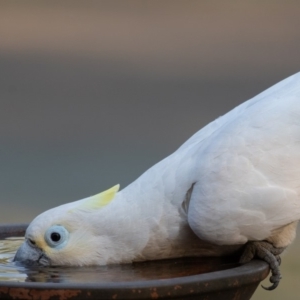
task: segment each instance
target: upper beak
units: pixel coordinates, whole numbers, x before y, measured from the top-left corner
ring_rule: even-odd
[[[13,260],[13,261],[18,262],[29,265],[38,265],[47,266],[51,265],[50,259],[44,253],[41,249],[37,247],[30,244],[29,243],[27,239],[20,247],[17,251]]]

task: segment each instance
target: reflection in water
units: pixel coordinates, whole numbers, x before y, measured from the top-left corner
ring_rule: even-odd
[[[8,238],[4,240],[0,240],[0,281],[12,281],[23,282],[26,280],[27,276],[25,272],[27,268],[20,266],[16,267],[12,261],[13,258],[15,253],[18,248],[22,243],[24,240],[24,238],[18,237],[16,238]]]
[[[0,240],[0,281],[39,282],[79,283],[112,282],[146,280],[172,278],[193,275],[231,268],[237,265],[232,259],[226,258],[187,258],[167,260],[142,262],[132,264],[86,267],[25,267],[12,262],[15,252],[23,241],[23,238],[9,238],[4,240]]]

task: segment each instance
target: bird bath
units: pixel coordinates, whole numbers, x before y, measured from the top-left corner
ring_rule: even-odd
[[[161,299],[204,299],[208,300],[223,299],[245,300],[251,298],[260,281],[267,277],[269,270],[267,264],[259,259],[244,265],[239,265],[234,257],[218,258],[187,258],[145,262],[123,265],[78,268],[66,267],[29,268],[13,264],[10,260],[21,240],[16,239],[6,239],[13,237],[23,237],[27,224],[14,225],[0,225],[0,299],[42,299],[46,300],[59,299]]]

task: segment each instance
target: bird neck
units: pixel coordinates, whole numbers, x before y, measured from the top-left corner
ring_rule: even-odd
[[[175,171],[177,169],[176,162],[172,157],[168,157],[148,170],[134,182],[117,194],[111,209],[113,215],[117,217],[119,232],[118,237],[122,240],[123,248],[130,248],[129,254],[135,254],[130,259],[136,261],[141,260],[158,259],[183,256],[190,253],[195,255],[195,250],[199,244],[199,240],[189,227],[186,214],[182,209],[181,205],[190,186],[188,182],[184,183],[184,172],[181,173],[182,178],[178,178]],[[182,184],[178,185],[176,180],[180,180]],[[122,239],[125,235],[126,240]]]

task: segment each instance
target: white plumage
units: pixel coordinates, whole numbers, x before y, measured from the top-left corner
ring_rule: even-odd
[[[33,221],[27,230],[27,246],[22,246],[16,256],[16,260],[27,261],[38,261],[42,264],[73,265],[124,263],[140,260],[196,255],[221,255],[230,253],[249,241],[266,241],[276,248],[283,248],[289,245],[295,237],[296,223],[300,218],[300,73],[286,79],[250,100],[242,104],[197,132],[174,153],[151,168],[129,186],[116,194],[117,188],[93,197],[57,207],[42,214]],[[32,249],[39,251],[44,260],[30,257]],[[61,238],[56,244],[51,242],[52,232],[59,234]],[[275,275],[278,266],[270,265]],[[278,254],[271,251],[271,256],[278,258]]]

